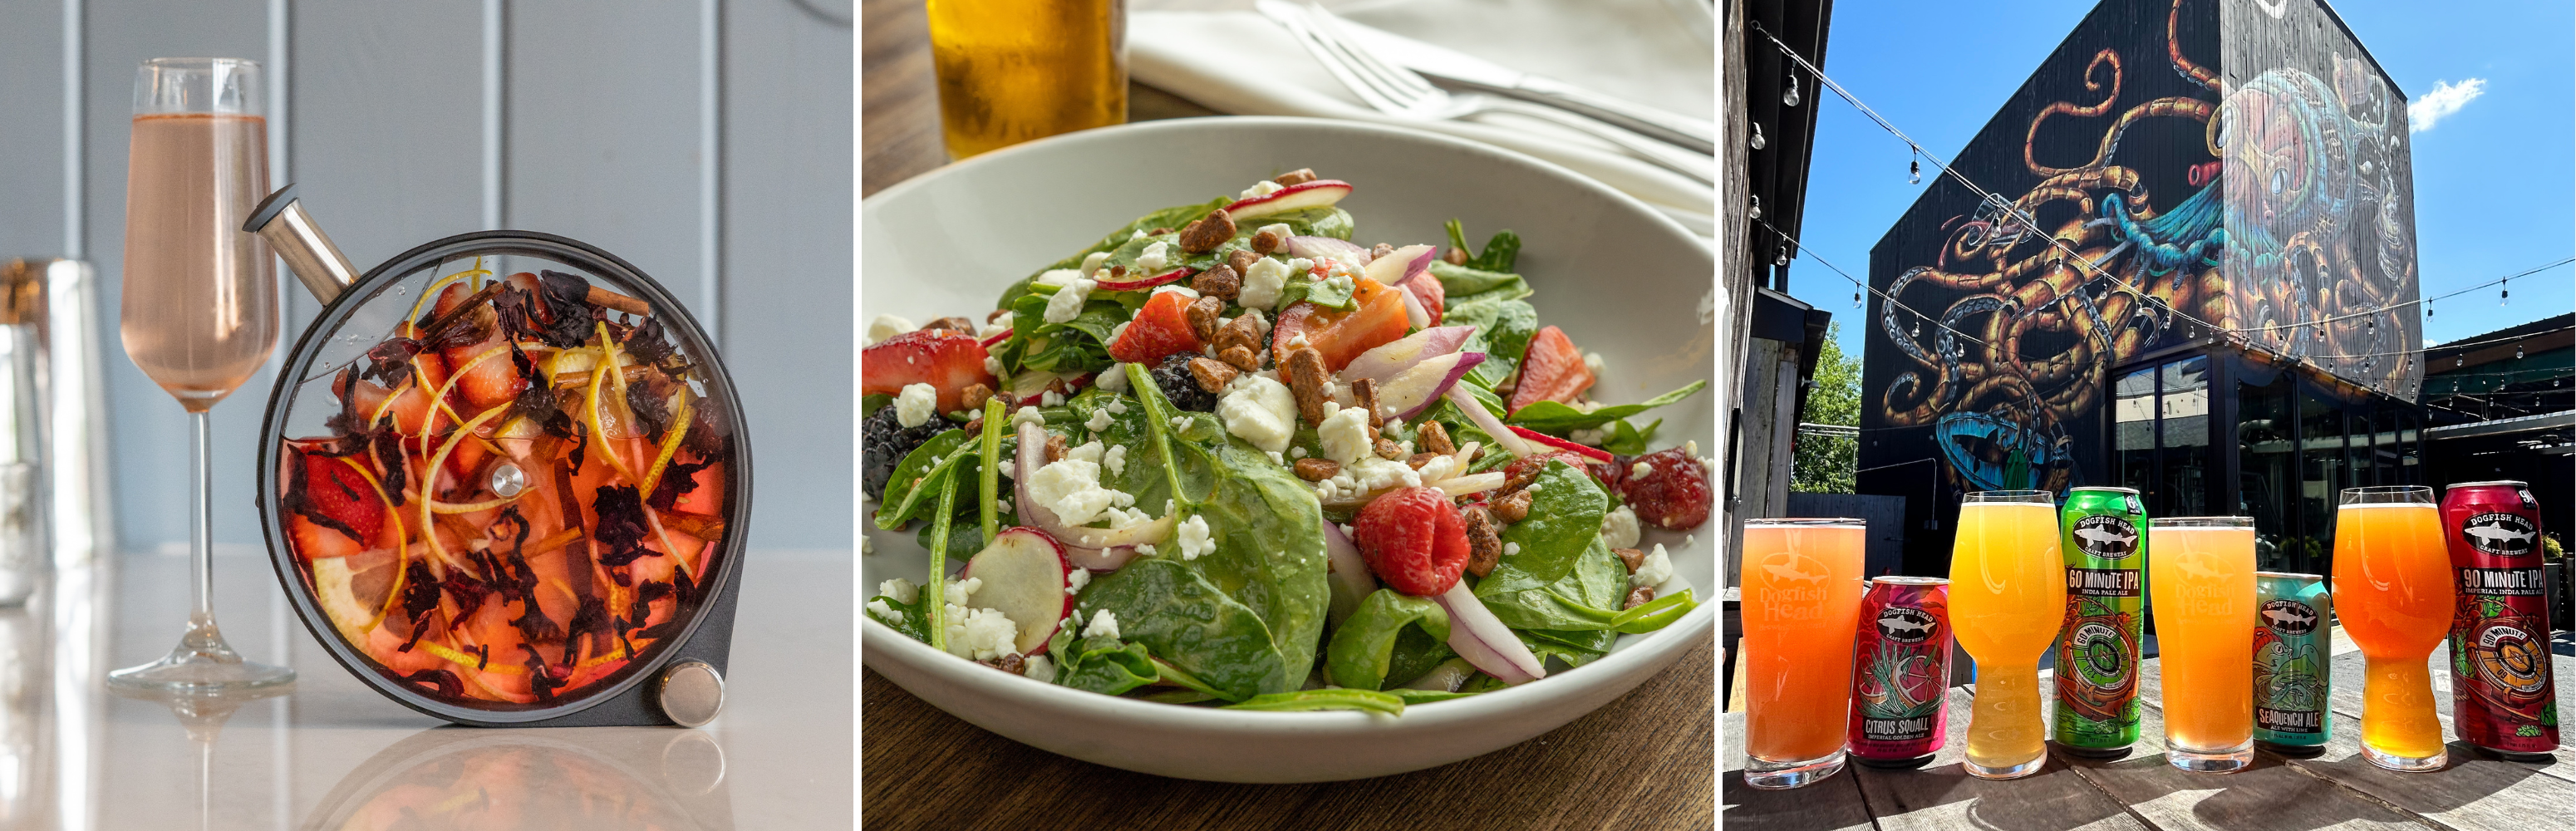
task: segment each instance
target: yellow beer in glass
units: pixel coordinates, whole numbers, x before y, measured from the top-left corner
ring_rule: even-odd
[[[2335,527],[2332,591],[2338,618],[2367,659],[2362,742],[2365,759],[2384,769],[2412,772],[2438,770],[2447,762],[2427,665],[2430,650],[2447,636],[2455,609],[2456,589],[2432,489],[2419,486],[2344,489]]]
[[[1850,667],[1864,591],[1865,522],[1858,519],[1751,519],[1745,523],[1742,566],[1743,675],[1747,685],[1746,783],[1755,788],[1782,789],[1804,786],[1831,776],[1843,766],[1851,690]]]
[[[2048,491],[1991,491],[1966,494],[1961,507],[1950,571],[1949,612],[1957,642],[1976,660],[1977,673],[1964,767],[1970,774],[1986,779],[2012,779],[2037,773],[2046,761],[2046,735],[2037,680],[2038,662],[2057,637],[2065,614],[2066,591],[2055,499]]]
[[[954,160],[1018,143],[1077,130],[1125,123],[1128,113],[1124,0],[926,0],[946,149]]]
[[[2254,520],[2249,517],[2156,518],[2151,528],[2150,593],[2159,641],[2167,759],[2174,767],[2190,771],[2228,773],[2245,768],[2253,760],[2252,631],[2258,624]]]

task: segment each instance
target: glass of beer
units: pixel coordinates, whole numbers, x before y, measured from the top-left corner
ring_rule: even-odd
[[[2226,773],[2244,769],[2253,759],[2253,641],[2248,633],[2259,624],[2256,601],[2255,524],[2251,517],[2190,517],[2157,519],[2151,526],[2150,591],[2160,644],[2167,761],[2175,767],[2187,771]]]
[[[1850,707],[1852,654],[1864,592],[1863,576],[1865,521],[1857,519],[1751,519],[1746,522],[1742,563],[1743,637],[1741,659],[1747,687],[1747,785],[1765,789],[1796,788],[1827,778],[1842,768]]]
[[[2332,592],[2339,619],[2365,656],[2367,665],[2362,726],[2363,755],[2376,767],[2416,773],[2444,768],[2447,759],[2427,664],[2431,649],[2446,637],[2455,611],[2456,589],[2432,489],[2420,486],[2393,486],[2343,489],[2335,529]]]
[[[1123,0],[927,0],[926,8],[936,72],[945,144],[952,159],[962,159],[1006,146],[1068,132],[1123,123],[1128,119],[1126,19]]]
[[[210,579],[212,491],[209,410],[258,371],[274,349],[281,323],[272,255],[262,239],[242,229],[243,221],[269,190],[260,66],[252,61],[224,58],[158,58],[140,66],[134,91],[120,319],[122,345],[138,368],[177,400],[193,421],[196,473],[193,534],[193,611],[179,644],[159,661],[110,672],[109,683],[119,688],[197,694],[236,692],[290,683],[293,670],[245,661],[223,639],[212,612]]]
[[[1988,779],[2013,779],[2037,773],[2046,762],[2046,732],[2037,680],[2038,662],[2058,636],[2065,612],[2066,590],[2055,499],[2048,490],[1969,492],[1962,502],[1950,572],[1950,612],[1955,640],[1975,659],[1977,673],[1964,767],[1972,775]]]

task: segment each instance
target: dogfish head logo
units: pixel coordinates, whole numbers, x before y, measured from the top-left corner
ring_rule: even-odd
[[[2080,549],[2089,556],[2114,561],[2128,558],[2136,552],[2139,534],[2127,519],[2114,515],[2098,514],[2085,517],[2077,522],[2071,533]]]
[[[1876,625],[1882,638],[1892,642],[1909,644],[1922,642],[1933,634],[1937,622],[1930,614],[1918,608],[1893,606],[1885,609],[1877,616]]]
[[[2318,616],[2315,611],[2306,605],[2289,599],[2277,599],[2265,603],[2260,610],[2260,615],[2265,625],[2275,632],[2286,637],[2293,637],[2305,635],[2315,630]]]
[[[2461,532],[2471,546],[2478,551],[2492,555],[2509,557],[2532,554],[2537,550],[2538,529],[2530,519],[2514,513],[2492,512],[2473,515],[2463,522]]]

